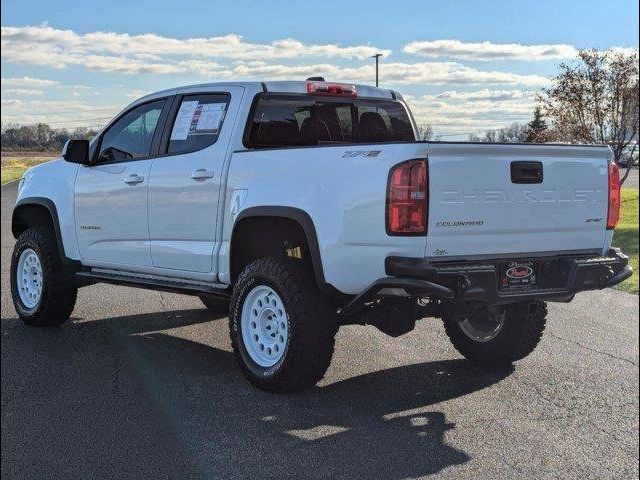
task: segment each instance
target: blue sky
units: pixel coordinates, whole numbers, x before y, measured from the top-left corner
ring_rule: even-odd
[[[381,65],[381,84],[405,92],[419,122],[432,122],[435,131],[444,135],[475,132],[529,119],[534,95],[557,69],[558,62],[570,60],[578,48],[638,48],[638,2],[625,0],[591,1],[482,1],[417,1],[391,2],[385,1],[253,2],[238,0],[231,2],[198,1],[165,3],[147,0],[96,2],[2,1],[2,123],[44,120],[55,126],[98,125],[138,95],[174,85],[237,79],[301,79],[321,73],[330,79],[367,83],[373,82],[373,63],[368,56],[375,51],[386,52]]]

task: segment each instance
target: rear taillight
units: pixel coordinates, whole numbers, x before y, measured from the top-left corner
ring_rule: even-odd
[[[407,161],[394,166],[390,171],[387,189],[386,231],[390,235],[423,235],[427,233],[428,198],[428,167],[425,159]]]
[[[357,97],[357,93],[356,86],[351,84],[334,83],[317,81],[312,81],[306,83],[307,94],[320,95],[352,97]]]
[[[613,162],[608,163],[608,180],[609,184],[608,205],[607,228],[609,230],[615,229],[620,219],[621,197],[620,184],[620,175],[618,166]]]

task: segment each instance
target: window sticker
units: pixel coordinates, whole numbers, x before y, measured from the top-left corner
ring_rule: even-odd
[[[197,101],[186,101],[182,103],[176,117],[170,140],[187,140],[188,136],[193,135],[202,135],[217,134],[225,115],[226,103],[201,104]]]
[[[207,104],[199,105],[200,111],[196,110],[198,116],[193,133],[209,133],[213,134],[218,133],[221,124],[225,113],[225,103],[214,103],[212,104]],[[192,129],[194,126],[192,121],[192,123]]]
[[[176,117],[171,135],[170,140],[186,140],[189,134],[193,118],[199,103],[196,99],[196,101],[186,101],[182,103]]]

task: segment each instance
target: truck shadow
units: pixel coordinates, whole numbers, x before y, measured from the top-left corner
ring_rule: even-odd
[[[469,461],[470,455],[446,442],[446,432],[456,427],[434,405],[487,387],[510,375],[510,370],[489,373],[477,370],[464,360],[448,360],[409,365],[374,372],[323,385],[297,395],[269,395],[250,386],[241,376],[224,340],[215,339],[213,347],[161,331],[189,325],[209,330],[210,315],[204,310],[186,310],[106,319],[94,322],[74,322],[56,330],[26,328],[16,319],[2,320],[2,473],[14,478],[26,476],[60,478],[315,478],[376,478],[397,479],[427,475]],[[218,319],[218,330],[224,331],[226,320]]]

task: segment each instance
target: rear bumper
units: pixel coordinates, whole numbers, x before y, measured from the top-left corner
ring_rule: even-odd
[[[426,281],[438,286],[447,295],[431,294],[433,296],[458,301],[477,301],[489,304],[503,304],[526,300],[545,299],[549,300],[568,301],[578,292],[605,288],[618,284],[630,276],[634,270],[628,265],[628,257],[618,249],[611,248],[606,256],[562,255],[541,258],[521,259],[517,261],[534,261],[540,273],[537,285],[528,287],[505,290],[499,287],[501,271],[507,261],[502,259],[467,262],[432,262],[422,258],[388,257],[385,262],[385,269],[388,276],[399,279]]]

